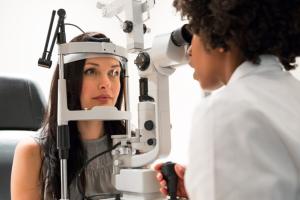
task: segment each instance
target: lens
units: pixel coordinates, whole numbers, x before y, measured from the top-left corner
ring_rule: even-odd
[[[185,24],[180,28],[176,30],[171,33],[171,39],[173,43],[177,46],[182,46],[187,44],[191,44],[192,37],[193,35],[188,24]]]

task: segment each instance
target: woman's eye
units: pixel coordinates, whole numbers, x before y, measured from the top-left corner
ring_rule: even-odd
[[[84,70],[84,74],[87,75],[91,76],[92,75],[96,75],[96,70],[92,68]]]
[[[118,70],[114,69],[113,71],[112,69],[109,73],[110,76],[115,77],[119,77],[120,72]]]

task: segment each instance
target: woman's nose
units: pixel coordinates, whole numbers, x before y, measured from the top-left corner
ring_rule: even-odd
[[[98,89],[105,89],[110,88],[111,84],[111,82],[108,76],[106,75],[101,75],[98,80]]]

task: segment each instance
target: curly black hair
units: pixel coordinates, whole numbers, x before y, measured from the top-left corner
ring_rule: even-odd
[[[204,38],[205,45],[212,49],[219,48],[229,49],[229,42],[232,42],[242,51],[244,58],[256,64],[260,64],[259,56],[263,54],[271,54],[277,56],[287,71],[296,67],[296,58],[300,53],[300,0],[288,0],[284,1],[280,0],[174,0],[173,4],[183,17],[187,17],[193,33],[198,35]]]

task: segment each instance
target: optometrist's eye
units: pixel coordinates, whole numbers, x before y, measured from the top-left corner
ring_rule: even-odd
[[[118,69],[112,69],[114,70],[110,70],[108,74],[110,77],[119,77],[120,73]]]
[[[90,76],[94,76],[97,75],[97,72],[95,68],[89,68],[85,70],[84,71],[84,75]]]

